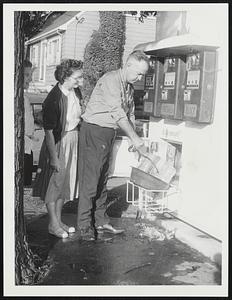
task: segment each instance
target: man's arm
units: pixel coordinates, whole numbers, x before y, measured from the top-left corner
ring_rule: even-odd
[[[134,112],[135,108],[134,101],[132,101],[132,103],[130,105],[128,116],[129,121],[131,125],[133,128],[134,130],[135,128],[135,116]]]
[[[141,155],[145,155],[146,157],[147,150],[144,144],[144,141],[138,136],[133,128],[130,124],[127,118],[123,118],[118,121],[118,124],[120,127],[130,139],[133,145],[140,154]]]
[[[129,120],[126,113],[125,112],[121,105],[122,101],[121,96],[121,89],[120,84],[118,81],[112,80],[115,78],[105,77],[103,81],[102,82],[106,104],[109,106],[109,113],[110,111],[112,117],[118,125],[125,133],[129,138],[136,149],[142,154],[146,152],[146,147],[144,146],[144,142],[136,133],[133,127],[134,127],[133,121]],[[130,113],[131,113],[131,118],[133,114],[133,108]]]
[[[133,128],[134,130],[135,128],[135,110],[134,95],[134,90],[133,86],[130,86],[130,98],[134,99],[130,102],[128,116],[129,121]]]

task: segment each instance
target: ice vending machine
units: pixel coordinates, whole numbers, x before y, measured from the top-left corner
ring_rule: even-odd
[[[150,59],[150,64],[149,69],[146,75],[145,76],[145,82],[144,89],[145,93],[143,98],[144,102],[144,112],[149,115],[154,115],[154,111],[156,111],[156,103],[155,99],[157,98],[157,77],[159,73],[159,69],[160,65],[159,61],[156,58],[152,57]]]
[[[159,68],[158,80],[156,105],[156,109],[154,112],[154,116],[159,116],[163,118],[176,119],[183,119],[183,105],[181,102],[180,93],[181,95],[181,89],[185,80],[185,56],[180,57],[170,56],[168,57],[158,58],[161,63],[162,67]]]
[[[203,123],[211,123],[213,120],[214,100],[215,96],[216,76],[216,68],[217,60],[216,51],[206,51],[202,50],[202,51],[186,55],[186,65],[184,89],[182,89],[181,100],[184,104],[183,119],[186,120]]]

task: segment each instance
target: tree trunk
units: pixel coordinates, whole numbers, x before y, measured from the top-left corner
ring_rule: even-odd
[[[34,277],[36,270],[33,260],[33,255],[28,246],[26,238],[26,231],[24,217],[23,197],[24,193],[23,186],[23,172],[24,150],[24,111],[23,88],[23,64],[24,44],[23,21],[23,12],[15,12],[14,19],[14,31],[15,36],[14,47],[15,62],[14,79],[14,92],[15,134],[15,281],[16,285],[29,284],[33,283]]]

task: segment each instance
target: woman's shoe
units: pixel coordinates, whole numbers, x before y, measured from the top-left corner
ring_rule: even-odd
[[[68,237],[68,233],[61,228],[59,227],[56,228],[48,227],[48,230],[49,234],[53,235],[59,238],[66,238]]]
[[[75,227],[70,227],[63,223],[60,224],[63,229],[67,232],[70,233],[74,233],[75,231]]]

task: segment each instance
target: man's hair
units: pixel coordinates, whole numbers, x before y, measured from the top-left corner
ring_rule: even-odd
[[[149,64],[149,60],[148,56],[142,51],[140,50],[136,50],[134,51],[130,54],[129,55],[127,59],[127,62],[132,58],[138,61],[144,60],[143,61],[147,62],[148,66]]]
[[[32,68],[32,63],[28,60],[24,60],[23,63],[23,67],[26,68]]]

